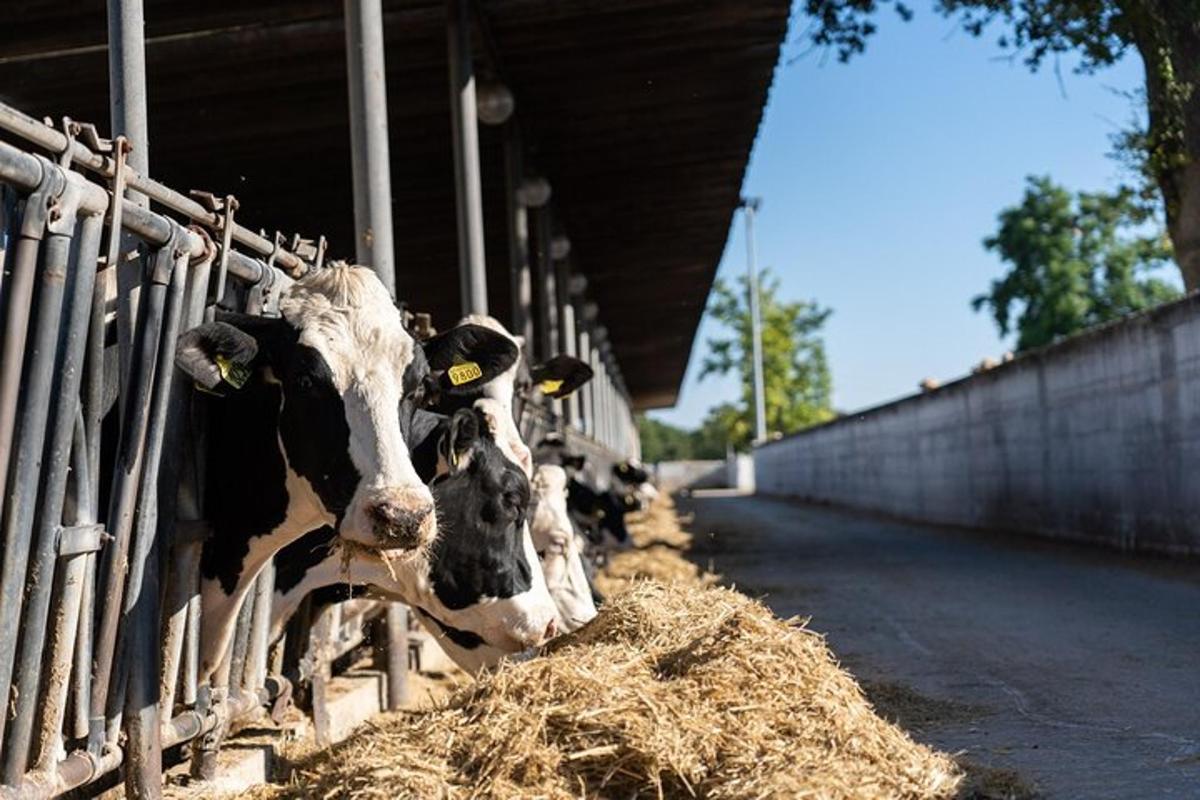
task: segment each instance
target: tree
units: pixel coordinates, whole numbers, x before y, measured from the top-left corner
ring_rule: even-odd
[[[766,425],[769,432],[788,433],[832,418],[831,401],[832,383],[820,331],[832,311],[804,301],[786,302],[777,299],[779,282],[764,269],[759,286],[765,391]],[[723,431],[727,439],[740,449],[749,446],[753,431],[753,382],[751,328],[745,277],[741,278],[738,292],[722,280],[716,280],[710,297],[708,315],[726,327],[730,335],[708,340],[709,355],[704,359],[699,378],[738,371],[742,387],[740,404],[713,408],[702,429]]]
[[[1186,288],[1190,291],[1200,288],[1200,0],[932,0],[935,10],[948,18],[956,18],[968,32],[977,37],[996,24],[1003,28],[997,43],[1034,70],[1065,53],[1074,52],[1081,57],[1076,71],[1089,74],[1116,62],[1130,48],[1136,49],[1144,62],[1147,117],[1145,128],[1131,132],[1125,142],[1139,147],[1145,171],[1158,186],[1164,204],[1167,226]],[[900,0],[805,0],[805,11],[814,19],[807,35],[816,46],[834,49],[842,62],[863,51],[869,38],[876,30],[872,15],[890,2],[903,19],[910,19],[913,11]]]
[[[999,213],[999,230],[983,244],[1012,266],[1007,274],[993,283],[990,291],[973,299],[974,309],[989,308],[1003,336],[1016,329],[1019,350],[1040,346],[1093,325],[1179,297],[1178,290],[1160,280],[1143,275],[1169,262],[1172,247],[1154,218],[1153,207],[1141,202],[1134,192],[1126,187],[1113,194],[1070,193],[1047,177],[1029,177],[1022,202]]]
[[[703,428],[691,431],[641,415],[637,419],[642,450],[642,460],[648,463],[663,461],[709,459],[719,459],[725,457],[725,440],[723,434],[719,437],[714,437],[710,431]]]

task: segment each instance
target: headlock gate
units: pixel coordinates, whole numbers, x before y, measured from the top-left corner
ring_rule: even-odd
[[[128,141],[104,141],[91,128],[67,120],[57,129],[0,105],[0,127],[30,142],[29,152],[0,141],[0,468],[2,569],[0,580],[0,697],[12,699],[0,720],[0,797],[47,797],[116,777],[121,766],[131,795],[154,796],[161,790],[162,751],[192,741],[192,773],[211,778],[220,739],[230,724],[291,696],[285,672],[312,677],[320,736],[321,681],[331,661],[363,643],[362,620],[385,609],[361,607],[343,626],[337,606],[321,617],[312,648],[303,622],[289,638],[292,646],[267,652],[274,574],[267,568],[242,607],[233,650],[211,685],[199,685],[199,565],[204,537],[202,443],[205,423],[188,381],[174,366],[175,343],[180,332],[213,318],[217,308],[276,316],[279,293],[298,276],[323,266],[324,240],[268,238],[236,224],[234,198],[184,197],[127,166]],[[401,703],[407,659],[402,608],[389,608],[385,619],[393,644],[381,650],[393,679],[389,702]]]

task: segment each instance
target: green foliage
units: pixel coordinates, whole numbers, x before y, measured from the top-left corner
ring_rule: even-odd
[[[691,431],[640,415],[637,420],[642,450],[642,460],[647,463],[672,460],[722,459],[725,455],[724,438],[714,439],[711,432],[703,428]]]
[[[820,331],[832,311],[806,301],[785,302],[777,298],[779,282],[765,269],[761,275],[759,288],[762,336],[766,416],[768,433],[789,433],[833,418],[831,401],[832,383]],[[739,449],[747,448],[753,436],[753,382],[751,329],[746,278],[740,278],[737,291],[722,280],[716,281],[710,296],[708,314],[727,328],[729,335],[708,340],[709,355],[703,361],[700,380],[711,374],[739,373],[742,385],[741,403],[713,408],[701,429],[708,429],[712,435],[722,434]]]
[[[1143,171],[1154,179],[1165,208],[1167,222],[1186,285],[1193,289],[1200,287],[1200,222],[1184,208],[1183,197],[1200,191],[1200,172],[1187,168],[1200,157],[1200,21],[1200,0],[930,0],[935,12],[958,21],[967,32],[977,37],[998,28],[997,45],[1036,71],[1048,60],[1057,68],[1059,56],[1074,52],[1079,58],[1076,71],[1088,74],[1118,61],[1131,47],[1136,48],[1145,66],[1146,123],[1138,123],[1122,139],[1123,149],[1138,148]],[[905,20],[912,12],[899,0],[805,0],[804,7],[812,22],[805,35],[815,46],[833,50],[843,62],[864,51],[868,40],[875,32],[874,15],[890,2]]]
[[[993,283],[989,292],[972,299],[974,309],[989,308],[1003,336],[1016,329],[1019,350],[1040,346],[1092,326],[1179,297],[1178,290],[1158,279],[1145,277],[1145,273],[1169,263],[1172,249],[1152,206],[1147,204],[1133,190],[1123,187],[1113,194],[1070,193],[1047,177],[1030,177],[1021,203],[999,213],[999,230],[983,243],[1010,265],[1009,273]]]

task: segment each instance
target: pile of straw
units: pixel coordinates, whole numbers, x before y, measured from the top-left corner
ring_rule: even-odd
[[[910,740],[900,729],[876,716],[853,678],[839,668],[822,638],[796,621],[781,621],[762,605],[737,592],[712,586],[677,554],[683,539],[660,545],[659,564],[651,566],[643,549],[613,559],[609,602],[597,619],[579,632],[558,640],[539,658],[509,665],[464,687],[430,710],[394,714],[364,728],[344,743],[297,766],[289,785],[277,788],[275,797],[374,798],[661,797],[745,798],[753,797],[886,798],[954,798],[963,776],[952,760]],[[670,507],[658,506],[632,530],[636,541],[682,536]],[[647,573],[667,575],[670,583],[638,577]]]

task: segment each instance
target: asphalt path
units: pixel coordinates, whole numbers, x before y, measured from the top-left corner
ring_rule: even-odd
[[[1012,769],[1046,798],[1200,798],[1200,563],[1130,556],[1077,545],[912,524],[782,500],[716,493],[679,499],[680,512],[693,515],[694,558],[749,594],[763,598],[780,616],[811,616],[811,627],[825,634],[840,661],[861,679],[883,713],[898,720],[916,738],[990,768]]]

